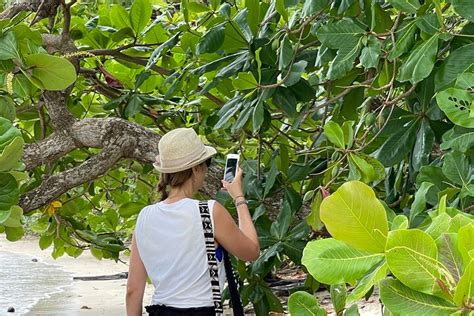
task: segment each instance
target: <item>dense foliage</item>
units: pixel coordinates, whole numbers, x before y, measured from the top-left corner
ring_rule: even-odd
[[[395,292],[448,306],[439,315],[472,310],[473,277],[472,252],[465,248],[465,235],[472,234],[472,213],[474,209],[474,111],[472,95],[474,84],[474,7],[469,0],[352,0],[172,1],[156,0],[76,2],[30,1],[31,6],[5,5],[0,16],[0,230],[11,240],[20,239],[25,225],[41,235],[40,248],[53,247],[52,256],[78,256],[87,248],[97,257],[117,259],[133,229],[140,208],[157,200],[156,179],[149,156],[131,146],[119,155],[114,146],[129,135],[142,135],[143,144],[154,137],[138,129],[143,126],[160,134],[179,126],[192,126],[223,154],[240,151],[244,161],[246,191],[263,250],[261,257],[250,265],[235,261],[243,287],[241,292],[244,303],[252,302],[259,316],[284,308],[265,282],[286,261],[301,265],[301,257],[309,273],[304,289],[312,293],[320,283],[332,284],[333,293],[345,293],[345,282],[356,286],[347,299],[348,303],[362,297],[381,280],[381,296],[388,309],[398,313],[404,298],[393,298]],[[100,122],[123,122],[123,134],[108,137],[110,130],[96,128]],[[300,292],[291,297],[289,307],[312,303],[312,298]],[[334,268],[330,255],[347,255],[352,264]],[[443,262],[446,248],[457,245],[456,261]],[[420,265],[428,275],[413,284],[406,273],[422,273]],[[337,311],[344,312],[346,300],[333,294]],[[316,236],[325,234],[324,224],[334,238],[307,242]],[[219,193],[216,198],[233,210],[227,196]],[[86,132],[104,130],[98,141]],[[462,262],[454,272],[449,264]],[[346,313],[357,313],[352,306]],[[389,271],[395,278],[385,278]]]

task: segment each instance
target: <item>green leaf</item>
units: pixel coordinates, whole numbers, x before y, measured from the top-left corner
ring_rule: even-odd
[[[467,132],[459,134],[449,133],[454,131],[452,130],[444,135],[443,134],[443,139],[445,139],[441,145],[440,148],[445,151],[451,148],[457,151],[464,153],[472,147],[474,147],[474,132]],[[446,134],[453,135],[447,137],[445,138]]]
[[[451,52],[438,69],[435,75],[435,83],[436,91],[442,90],[453,84],[457,78],[459,74],[465,72],[472,64],[472,57],[474,53],[474,43],[472,43],[461,47]]]
[[[57,57],[42,53],[34,54],[25,57],[25,62],[27,66],[32,72],[32,77],[38,80],[41,84],[40,88],[48,90],[63,90],[76,81],[76,72],[74,67],[71,62],[64,58]]]
[[[258,1],[250,0],[246,0],[245,3],[246,8],[248,9],[248,13],[247,18],[248,24],[254,36],[256,35],[259,28],[260,18],[260,2]]]
[[[418,46],[414,50],[409,56],[405,63],[404,62],[400,68],[399,73],[397,79],[402,82],[409,81],[413,84],[417,83],[429,76],[434,66],[434,62],[435,62],[438,51],[438,41],[439,35],[435,34],[429,39]]]
[[[433,239],[438,240],[438,239],[441,235],[449,230],[449,229],[451,218],[448,214],[444,213],[443,213],[433,217],[431,223],[425,230],[425,232],[429,234]],[[432,215],[433,213],[429,214]]]
[[[22,238],[25,233],[23,227],[5,227],[5,232],[7,240],[11,241],[12,242],[16,241]]]
[[[349,178],[351,180],[360,180],[363,182],[368,183],[375,179],[375,171],[374,167],[356,154],[351,152],[348,157],[350,169],[350,173]]]
[[[242,72],[240,73],[239,73],[236,79],[232,81],[233,86],[237,89],[240,90],[245,90],[257,88],[258,84],[255,78],[251,72]]]
[[[357,282],[356,286],[351,292],[347,298],[347,302],[350,303],[358,300],[364,297],[369,291],[372,287],[387,276],[388,270],[388,266],[385,260],[376,265],[361,278]]]
[[[143,108],[143,104],[144,104],[139,95],[135,94],[130,97],[130,98],[125,109],[124,114],[126,117],[130,117],[136,115],[134,114],[140,113]]]
[[[464,266],[467,266],[474,258],[470,254],[474,249],[474,226],[471,221],[471,224],[460,228],[458,234],[457,247],[463,259]]]
[[[420,124],[419,121],[413,122],[413,121],[408,124],[403,125],[390,136],[374,154],[377,159],[386,167],[390,167],[401,161],[410,151],[413,147],[414,143],[416,139],[416,133]]]
[[[381,43],[375,36],[371,35],[372,36],[369,36],[367,44],[362,50],[360,58],[361,63],[366,69],[371,68],[376,68],[378,64],[380,53],[381,55],[381,49],[382,45]]]
[[[451,0],[451,2],[453,6],[455,11],[461,16],[471,21],[474,21],[474,5],[472,1],[468,0]]]
[[[123,217],[127,218],[131,216],[139,213],[146,205],[142,204],[144,203],[133,202],[129,202],[119,207],[119,214]]]
[[[333,49],[345,49],[346,52],[349,51],[355,47],[359,41],[359,39],[366,31],[360,27],[356,24],[350,20],[345,20],[345,19],[335,23],[330,23],[321,27],[318,31],[317,34],[318,39],[326,46]]]
[[[337,239],[346,242],[347,244],[359,249],[371,252],[384,252],[388,227],[387,217],[384,207],[376,197],[374,192],[370,187],[363,183],[358,181],[351,181],[345,183],[335,192],[328,197],[324,199],[321,205],[321,219],[325,224],[327,229],[332,236]]]
[[[291,66],[290,73],[287,78],[284,84],[288,87],[293,85],[300,81],[307,65],[307,61],[303,60],[302,60],[295,63]]]
[[[415,194],[415,198],[410,210],[410,221],[412,224],[417,215],[421,214],[425,208],[426,204],[426,197],[428,190],[434,185],[431,183],[427,182],[423,182],[416,192]]]
[[[326,8],[328,4],[328,0],[305,0],[304,3],[302,12],[302,16],[305,17],[310,16]]]
[[[353,248],[341,241],[331,238],[309,241],[303,252],[302,263],[307,269],[309,273],[317,280],[322,283],[329,284],[337,284],[346,282],[353,284],[383,259],[384,254],[376,254],[365,251],[361,251]]]
[[[417,11],[420,7],[421,6],[419,0],[388,0],[389,3],[395,8],[401,11],[403,11],[409,13],[416,13]]]
[[[16,205],[19,199],[19,191],[17,182],[15,178],[11,174],[7,173],[0,173],[0,211],[5,211],[10,210],[11,206]]]
[[[329,141],[336,145],[338,147],[342,149],[346,148],[345,147],[344,133],[342,129],[339,124],[333,121],[330,121],[325,124],[324,128],[324,132]]]
[[[130,24],[136,36],[138,36],[141,31],[144,30],[150,20],[152,12],[152,6],[148,0],[134,0],[131,7],[130,12]]]
[[[6,96],[0,96],[0,117],[4,117],[13,122],[16,117],[16,112],[15,105],[13,101],[10,97]]]
[[[8,119],[1,117],[0,118],[0,152],[1,152],[17,137],[21,137],[21,133],[20,130],[15,127]]]
[[[423,231],[416,229],[411,230],[401,230],[391,231],[388,235],[386,250],[386,257],[388,266],[393,275],[404,284],[414,290],[429,294],[440,295],[441,291],[437,282],[441,279],[440,266],[438,260],[438,253],[436,244],[433,238]]]
[[[446,90],[439,92],[436,96],[437,103],[439,107],[446,115],[451,121],[457,125],[469,128],[474,128],[474,117],[470,117],[470,108],[473,101],[472,95],[466,90],[463,89],[451,88],[446,89]]]
[[[281,71],[289,66],[293,58],[293,48],[290,42],[288,35],[285,35],[282,40],[279,49],[279,57],[278,70],[280,70]]]
[[[445,316],[455,312],[458,309],[453,304],[441,298],[418,292],[404,285],[396,279],[386,279],[381,282],[380,290],[380,294],[382,301],[390,311],[396,315],[420,315],[441,316]]]
[[[392,61],[399,57],[408,51],[412,47],[415,42],[415,34],[417,30],[416,24],[416,20],[406,23],[406,19],[401,25],[395,34],[396,36],[396,41],[395,46],[390,52],[388,58],[389,61]]]
[[[468,182],[469,177],[470,179],[470,170],[469,163],[467,159],[463,153],[456,151],[452,151],[445,155],[443,167],[442,166],[443,173],[449,180],[457,184],[462,185]]]
[[[415,171],[419,171],[421,167],[429,163],[429,158],[431,154],[435,138],[434,132],[432,130],[428,120],[423,119],[421,122],[421,126],[417,134],[415,143],[412,154],[412,166]]]
[[[349,72],[353,68],[355,60],[359,54],[360,48],[360,41],[355,46],[351,47],[343,47],[339,49],[336,56],[332,62],[329,68],[328,73],[328,78],[332,80],[341,78]]]
[[[275,3],[275,9],[282,17],[287,23],[288,21],[288,11],[285,6],[285,0],[276,0]]]
[[[343,284],[334,284],[330,286],[330,291],[331,301],[336,312],[336,314],[338,314],[345,309],[346,303],[347,293],[347,289],[345,283],[341,283]]]
[[[14,35],[12,32],[7,32],[7,33],[3,35],[0,39],[0,47],[3,47],[0,51],[0,60],[5,60],[14,59],[21,62],[21,58],[20,53],[18,49],[18,45]]]
[[[457,247],[457,234],[453,233],[442,233],[440,237],[436,241],[439,253],[439,260],[446,268],[453,278],[455,282],[458,282],[461,276],[462,270],[462,257],[460,252]]]
[[[0,172],[7,171],[14,168],[23,155],[23,148],[24,142],[23,138],[18,136],[13,139],[0,153]]]
[[[152,66],[156,64],[158,60],[161,56],[164,53],[169,49],[173,47],[179,42],[179,38],[180,32],[178,32],[167,40],[167,41],[163,43],[154,50],[149,59],[146,66],[145,65],[145,70],[149,70]]]
[[[253,132],[255,133],[260,130],[264,120],[264,114],[265,110],[264,106],[264,102],[258,102],[256,106],[254,107],[253,116]]]
[[[132,27],[129,15],[127,11],[120,5],[116,4],[111,6],[109,18],[112,24],[112,26],[116,27],[118,29],[132,28]]]
[[[345,310],[343,315],[346,316],[360,316],[359,310],[358,309],[358,305],[356,304],[354,304],[349,307],[349,308]]]
[[[217,51],[221,47],[224,42],[225,38],[225,25],[219,25],[213,27],[207,31],[199,41],[196,48],[196,54],[199,55],[206,53],[212,53]]]
[[[7,227],[21,227],[22,225],[21,221],[23,213],[23,212],[22,208],[16,205],[13,205],[10,209],[10,215],[7,219],[0,222],[0,224],[1,224]]]
[[[42,235],[39,240],[39,246],[41,250],[44,250],[48,248],[52,243],[55,235]]]
[[[402,214],[398,215],[392,220],[392,221],[390,230],[407,229],[409,226],[408,218],[404,215],[400,215]]]
[[[311,316],[326,316],[327,314],[325,310],[319,306],[318,301],[316,297],[306,292],[299,291],[290,295],[288,299],[288,307],[289,311],[292,315]]]
[[[463,306],[463,305],[467,306],[474,298],[474,260],[471,260],[470,264],[466,267],[462,276],[456,288],[454,296],[454,302],[459,306]]]
[[[219,111],[217,115],[218,115],[219,119],[214,128],[218,129],[224,126],[230,119],[232,117],[239,111],[242,106],[242,99],[239,95],[226,103]]]
[[[347,147],[347,148],[351,148],[353,144],[354,136],[354,132],[353,127],[354,121],[344,121],[344,122],[341,128],[342,128],[344,134],[344,138],[345,144]]]

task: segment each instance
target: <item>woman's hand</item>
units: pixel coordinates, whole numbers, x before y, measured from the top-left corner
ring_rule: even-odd
[[[229,193],[233,200],[234,200],[239,197],[244,197],[242,185],[242,178],[243,170],[239,167],[237,167],[237,171],[234,179],[232,182],[228,182],[224,180],[222,180],[222,184],[224,189]]]

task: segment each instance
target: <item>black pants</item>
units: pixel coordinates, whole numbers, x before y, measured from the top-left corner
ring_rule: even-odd
[[[170,307],[162,305],[152,305],[148,306],[144,306],[149,315],[154,316],[215,316],[215,312],[214,307],[210,307],[188,308],[180,308]]]

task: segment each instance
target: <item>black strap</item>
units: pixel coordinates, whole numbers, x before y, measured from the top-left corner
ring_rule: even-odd
[[[211,286],[213,290],[213,296],[216,314],[222,313],[222,305],[220,291],[220,287],[218,296],[214,290],[215,286],[212,272],[214,268],[211,264],[213,261],[209,259],[213,257],[215,264],[215,277],[218,281],[217,264],[215,250],[214,237],[212,227],[212,221],[210,220],[210,216],[208,202],[200,201],[199,206],[206,244],[206,249],[208,257],[209,266],[211,278]],[[223,252],[224,264],[232,305],[234,316],[244,316],[243,308],[234,273],[233,272],[232,266],[228,252],[222,247]],[[211,239],[212,237],[212,247],[210,247],[211,243],[210,244]],[[220,305],[220,311],[217,310]]]
[[[244,316],[244,312],[242,304],[235,277],[232,267],[228,252],[223,248],[224,258],[224,263],[226,275],[228,283],[228,286],[230,294],[230,299],[231,299],[234,316]]]

